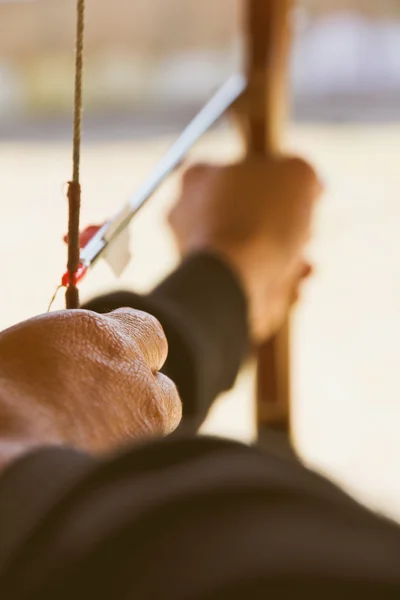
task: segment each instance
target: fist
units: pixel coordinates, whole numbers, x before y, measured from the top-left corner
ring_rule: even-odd
[[[176,428],[181,418],[181,402],[174,384],[159,372],[167,356],[167,342],[161,326],[156,319],[145,313],[129,309],[120,309],[105,316],[86,311],[66,311],[44,315],[19,324],[0,334],[0,395],[4,412],[8,413],[9,436],[41,437],[45,441],[66,443],[88,450],[99,451],[106,450],[123,442],[168,434]]]
[[[269,157],[251,159],[228,166],[197,165],[188,170],[183,178],[181,194],[177,204],[170,216],[170,221],[182,254],[200,251],[210,251],[218,254],[229,264],[239,277],[247,294],[253,336],[257,342],[267,338],[282,324],[291,303],[297,295],[300,282],[311,270],[304,258],[305,246],[311,235],[312,219],[316,202],[322,188],[312,167],[298,158]]]

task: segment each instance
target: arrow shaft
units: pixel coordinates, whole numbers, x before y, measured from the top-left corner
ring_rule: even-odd
[[[152,196],[166,179],[180,164],[194,145],[226,112],[238,99],[246,89],[246,80],[244,76],[237,74],[231,77],[213,96],[184,130],[156,166],[149,176],[121,211],[120,211],[97,232],[81,251],[80,257],[81,263],[87,269],[91,268],[129,224],[133,218]]]

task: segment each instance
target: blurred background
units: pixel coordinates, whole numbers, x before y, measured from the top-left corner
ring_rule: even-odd
[[[327,191],[318,213],[317,234],[310,251],[317,271],[293,317],[293,386],[296,441],[303,460],[332,477],[362,501],[400,521],[400,381],[399,358],[400,320],[400,166],[400,0],[301,0],[294,11],[294,39],[290,73],[291,117],[285,136],[286,147],[311,159],[320,169]],[[128,0],[87,0],[83,174],[83,224],[102,222],[123,205],[181,129],[229,74],[240,68],[243,51],[241,33],[242,1]],[[0,1],[0,328],[44,311],[64,269],[66,252],[61,240],[66,227],[65,183],[71,175],[71,129],[75,6],[73,0]],[[86,298],[100,291],[121,286],[146,291],[178,261],[164,218],[178,191],[179,179],[173,176],[131,226],[132,262],[119,282],[115,280],[106,264],[98,264],[82,287]],[[246,366],[234,391],[220,399],[204,430],[250,441],[254,434],[254,415],[250,401],[254,382],[253,366]],[[227,120],[198,143],[189,160],[210,159],[226,163],[240,153],[240,138]]]

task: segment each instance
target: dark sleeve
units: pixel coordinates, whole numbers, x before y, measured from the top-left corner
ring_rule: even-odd
[[[158,318],[164,328],[169,344],[169,355],[163,371],[176,383],[183,402],[184,422],[195,430],[204,419],[213,401],[218,394],[232,387],[246,351],[248,333],[246,300],[238,281],[232,271],[219,259],[211,255],[196,255],[185,261],[149,295],[141,296],[125,290],[99,297],[87,303],[83,308],[103,313],[122,307],[130,307],[148,312]]]
[[[8,469],[0,480],[0,597],[9,600],[54,598],[64,600],[145,598],[149,600],[198,600],[288,598],[306,598],[310,600],[353,600],[357,598],[379,600],[398,600],[400,596],[400,533],[398,527],[361,507],[333,485],[300,465],[234,442],[195,436],[165,439],[104,460],[91,460],[68,449],[45,449],[21,459]]]

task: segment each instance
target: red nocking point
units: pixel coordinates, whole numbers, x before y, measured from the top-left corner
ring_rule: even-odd
[[[74,286],[75,286],[83,279],[87,272],[87,267],[81,264],[80,265],[78,269],[73,276],[72,281],[72,283],[71,281],[69,270],[63,276],[61,285],[64,287],[68,287],[68,286],[71,282]]]

